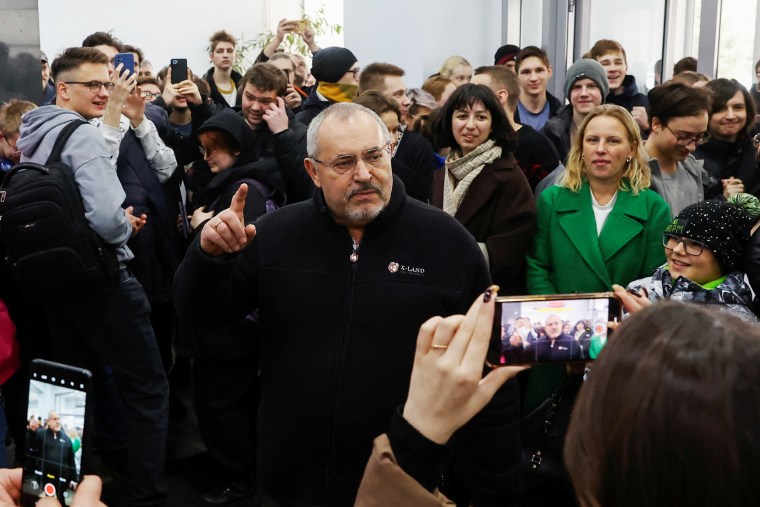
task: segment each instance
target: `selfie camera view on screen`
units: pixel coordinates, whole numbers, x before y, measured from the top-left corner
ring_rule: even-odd
[[[563,363],[589,361],[596,358],[608,339],[608,322],[620,320],[620,301],[610,293],[529,297],[521,298],[513,297],[499,298],[497,302],[494,334],[489,353],[488,362],[494,366],[503,365],[546,363]]]
[[[85,412],[89,374],[86,370],[68,369],[54,363],[35,361],[30,376],[23,489],[24,505],[34,505],[38,498],[46,496],[58,498],[62,505],[71,505],[76,487],[80,480],[84,433],[86,416]]]

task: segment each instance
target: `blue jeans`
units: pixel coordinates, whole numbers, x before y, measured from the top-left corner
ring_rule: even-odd
[[[49,301],[47,306],[52,330],[54,355],[57,361],[88,368],[96,375],[103,371],[103,364],[110,369],[126,410],[126,432],[129,445],[127,455],[131,482],[130,489],[134,494],[131,504],[142,506],[162,505],[166,495],[164,476],[165,451],[168,426],[168,402],[169,388],[150,320],[150,307],[142,286],[127,269],[121,269],[119,281],[91,294]],[[83,463],[83,472],[88,470]]]

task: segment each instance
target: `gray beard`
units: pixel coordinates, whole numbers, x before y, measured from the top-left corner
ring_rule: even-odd
[[[366,225],[377,217],[384,208],[382,204],[369,209],[356,209],[345,212],[345,217],[348,222],[355,225]]]

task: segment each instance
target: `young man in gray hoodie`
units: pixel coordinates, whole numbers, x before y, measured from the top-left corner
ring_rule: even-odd
[[[83,296],[68,296],[40,301],[51,324],[55,360],[92,369],[97,380],[109,368],[126,408],[126,424],[129,444],[127,450],[132,505],[146,506],[163,505],[166,494],[163,475],[168,418],[168,385],[149,318],[150,308],[143,289],[125,265],[133,256],[126,241],[144,225],[145,217],[134,217],[129,209],[121,209],[125,194],[117,176],[115,165],[102,134],[92,125],[84,124],[75,130],[62,151],[61,161],[72,169],[90,227],[106,242],[116,249],[120,269],[117,279]],[[103,116],[113,84],[109,81],[108,58],[98,50],[90,48],[68,48],[52,63],[52,71],[56,89],[56,105],[43,106],[24,115],[17,144],[23,162],[45,163],[62,128],[73,120],[89,120]]]

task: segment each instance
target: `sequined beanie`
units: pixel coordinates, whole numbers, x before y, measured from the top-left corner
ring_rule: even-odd
[[[741,207],[720,200],[708,200],[685,207],[666,229],[664,233],[688,238],[705,244],[711,249],[725,273],[740,270],[743,253],[749,239],[750,231],[754,221]]]

